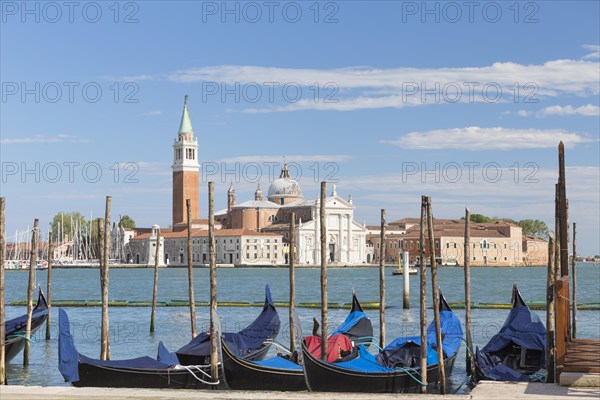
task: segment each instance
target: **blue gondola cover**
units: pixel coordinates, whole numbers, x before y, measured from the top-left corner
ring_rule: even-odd
[[[59,311],[59,328],[58,347],[59,369],[65,380],[65,382],[75,382],[79,381],[78,364],[79,358],[79,354],[74,344],[72,336],[70,332],[70,326],[69,319],[65,311],[61,308]]]
[[[520,347],[526,350],[534,350],[539,352],[541,366],[545,365],[546,330],[539,317],[530,310],[524,302],[515,286],[513,292],[515,297],[513,301],[514,304],[504,324],[498,333],[492,337],[486,346],[480,351],[477,348],[476,357],[477,363],[484,373],[487,378],[502,381],[526,381],[530,380],[529,376],[514,370],[507,366],[502,364],[502,360],[495,353],[500,351],[512,345]]]
[[[299,365],[282,357],[277,356],[265,360],[259,361],[251,361],[258,365],[274,368],[298,370],[302,370],[302,367]]]
[[[269,286],[267,285],[265,289],[265,304],[261,313],[258,318],[245,328],[237,333],[231,332],[226,332],[222,335],[225,342],[229,349],[237,356],[244,357],[261,346],[266,340],[272,337],[279,331],[280,325],[280,319],[272,300]],[[206,356],[210,355],[210,338],[208,333],[202,332],[184,346],[177,351],[177,355]]]

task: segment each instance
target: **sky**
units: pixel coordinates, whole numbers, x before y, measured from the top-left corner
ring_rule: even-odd
[[[596,1],[449,2],[377,1],[222,1],[25,2],[1,1],[0,48],[0,127],[2,179],[0,193],[6,197],[7,240],[39,218],[43,232],[56,212],[79,211],[88,218],[103,215],[105,196],[112,195],[112,216],[128,214],[141,226],[171,224],[171,175],[172,151],[186,94],[201,164],[201,217],[207,217],[207,181],[216,181],[216,209],[226,208],[226,190],[233,181],[240,202],[251,198],[258,182],[265,190],[286,161],[307,198],[316,198],[321,179],[336,187],[338,195],[353,198],[356,221],[378,225],[380,209],[386,209],[388,220],[419,216],[421,194],[432,196],[434,217],[460,219],[466,206],[474,213],[516,219],[539,219],[554,227],[554,187],[558,172],[557,147],[561,139],[565,143],[570,221],[577,223],[578,254],[600,254],[600,107],[600,3]]]

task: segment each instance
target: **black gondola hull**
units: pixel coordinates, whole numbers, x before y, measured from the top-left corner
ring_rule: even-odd
[[[274,368],[258,365],[247,360],[236,357],[231,353],[225,344],[222,345],[223,361],[223,365],[225,380],[229,388],[237,390],[254,390],[277,391],[302,391],[307,389],[303,370],[294,370]]]
[[[25,338],[26,328],[24,327],[5,337],[5,358],[6,362],[10,361],[24,349],[26,340]],[[40,288],[37,304],[32,312],[31,331],[31,337],[33,337],[37,331],[47,320],[47,302]]]
[[[326,363],[317,359],[308,352],[305,345],[303,346],[304,368],[308,387],[311,391],[330,392],[351,392],[374,393],[398,393],[417,392],[421,385],[406,372],[374,373],[366,373],[342,368],[330,363]],[[437,383],[439,379],[439,369],[437,364],[428,367],[427,371],[429,383]],[[445,366],[446,376],[449,376],[452,371],[456,355],[445,359]],[[417,374],[412,375],[418,378]]]
[[[138,370],[97,366],[88,364],[80,363],[78,367],[79,371],[79,381],[70,383],[76,387],[106,387],[129,388],[186,389],[209,389],[211,386],[201,382],[195,378],[186,370]],[[196,376],[202,375],[195,371]]]

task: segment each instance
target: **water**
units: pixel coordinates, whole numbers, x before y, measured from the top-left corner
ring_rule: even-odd
[[[155,356],[160,339],[172,351],[189,341],[191,333],[187,307],[157,307],[155,336],[149,334],[150,307],[111,307],[109,311],[111,334],[111,354],[113,359],[130,358],[145,355]],[[476,302],[510,303],[512,283],[517,283],[526,301],[545,301],[546,269],[541,267],[519,268],[496,268],[472,268],[472,300]],[[288,270],[284,268],[252,268],[236,269],[218,269],[218,297],[220,301],[258,302],[264,300],[264,285],[269,283],[275,301],[288,301]],[[45,329],[39,329],[32,344],[29,368],[22,368],[22,353],[8,364],[7,373],[9,383],[32,385],[65,385],[57,367],[57,310],[52,311],[52,341],[44,341]],[[387,302],[386,318],[387,342],[398,336],[419,335],[418,275],[411,276],[411,310],[402,310],[402,276],[392,276],[392,267],[386,271]],[[329,302],[350,303],[352,287],[362,302],[379,301],[378,268],[329,268]],[[99,269],[55,269],[53,273],[52,299],[57,300],[100,300]],[[153,269],[114,269],[110,271],[109,294],[110,300],[127,300],[152,301]],[[97,307],[66,308],[73,325],[75,344],[80,352],[91,357],[99,357],[100,346],[99,339],[101,309]],[[474,345],[482,347],[498,331],[508,314],[508,310],[472,310]],[[180,268],[160,269],[158,301],[187,299],[187,270]],[[578,266],[578,303],[600,303],[600,267],[580,262]],[[320,271],[316,269],[296,269],[297,302],[320,302]],[[438,274],[440,286],[449,302],[464,302],[463,272],[461,268],[441,268]],[[220,307],[219,313],[223,319],[223,330],[236,331],[252,321],[261,312],[259,307]],[[28,274],[22,271],[6,271],[6,303],[25,299]],[[579,311],[577,325],[578,337],[600,337],[600,311]],[[208,301],[208,269],[194,269],[196,301]],[[463,346],[458,356],[448,385],[452,391],[465,379],[465,351]],[[300,309],[298,313],[305,335],[312,330],[312,318],[321,316],[319,309]],[[279,309],[282,325],[278,340],[283,343],[289,343],[287,309]],[[329,311],[330,329],[343,321],[349,310],[335,309]],[[197,307],[198,330],[207,329],[208,311],[207,307]],[[7,319],[24,314],[26,308],[7,306]],[[378,337],[379,321],[377,310],[367,310]],[[36,271],[37,281],[45,290],[47,271]],[[464,310],[456,310],[458,317],[464,321]],[[433,311],[428,309],[428,322],[433,318]],[[545,322],[545,311],[536,311]],[[428,303],[431,304],[431,291],[428,287]]]

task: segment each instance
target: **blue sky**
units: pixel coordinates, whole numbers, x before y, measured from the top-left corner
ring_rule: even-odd
[[[472,10],[463,2],[350,1],[338,2],[237,2],[147,1],[118,3],[118,14],[113,2],[77,2],[71,11],[61,3],[27,3],[2,1],[0,74],[2,83],[1,118],[2,195],[7,197],[7,227],[9,234],[40,218],[44,228],[55,212],[77,210],[88,216],[102,214],[105,195],[113,195],[113,215],[130,214],[141,226],[170,224],[171,146],[177,131],[184,95],[188,93],[190,112],[205,172],[204,179],[217,181],[217,208],[225,207],[228,182],[234,179],[240,201],[252,197],[256,184],[256,162],[260,167],[262,187],[269,186],[269,163],[287,161],[299,167],[305,197],[316,197],[319,178],[336,179],[338,195],[353,195],[357,221],[377,224],[379,208],[386,208],[390,219],[419,215],[420,194],[432,195],[435,216],[459,218],[467,205],[475,213],[519,219],[531,218],[553,223],[553,191],[556,178],[558,141],[565,141],[570,219],[578,223],[578,250],[586,254],[600,254],[599,119],[599,3],[594,1],[474,2]],[[206,215],[206,183],[201,183],[201,214]]]

